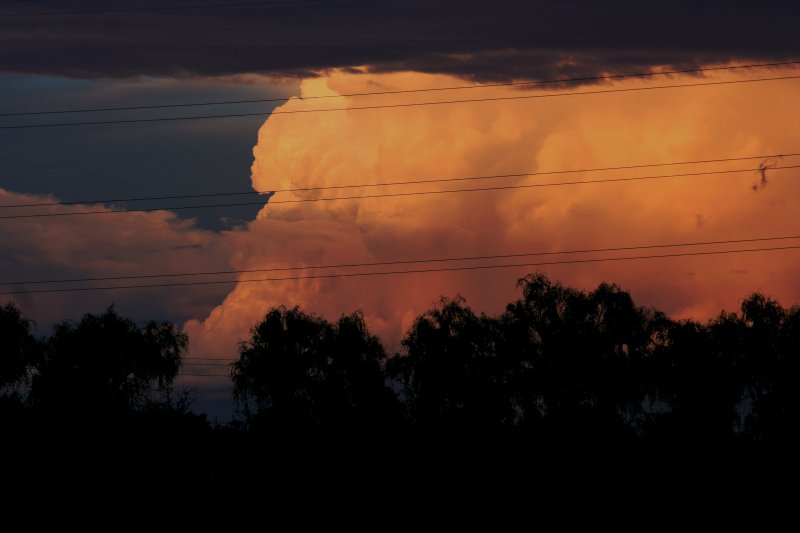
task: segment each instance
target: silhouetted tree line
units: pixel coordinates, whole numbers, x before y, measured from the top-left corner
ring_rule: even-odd
[[[0,410],[5,428],[31,438],[58,438],[77,432],[122,435],[116,444],[151,446],[150,437],[180,436],[184,445],[209,454],[215,450],[250,458],[250,468],[270,469],[287,457],[314,457],[320,443],[361,457],[364,471],[382,463],[411,469],[416,458],[470,457],[470,464],[504,464],[513,470],[532,447],[631,450],[665,448],[684,450],[713,447],[781,445],[796,443],[800,418],[800,307],[788,309],[759,293],[745,298],[738,313],[723,313],[706,323],[671,319],[660,312],[638,306],[618,285],[602,284],[590,293],[569,288],[538,274],[519,280],[523,295],[497,316],[476,315],[460,297],[443,300],[415,320],[403,339],[400,352],[390,356],[378,338],[370,333],[360,312],[330,322],[296,308],[272,308],[239,347],[239,357],[230,367],[239,418],[232,424],[212,428],[203,416],[188,412],[189,392],[177,393],[172,388],[189,340],[173,324],[152,322],[140,327],[112,310],[56,325],[50,337],[35,339],[29,323],[11,303],[0,309]],[[344,468],[335,460],[289,462],[305,472]],[[223,478],[234,474],[221,462],[213,475]],[[284,454],[261,454],[265,446]]]
[[[151,322],[142,327],[120,316],[111,307],[101,315],[86,314],[79,322],[66,321],[56,325],[48,338],[36,339],[31,332],[31,324],[14,305],[8,304],[0,309],[0,388],[4,402],[28,407],[38,412],[76,419],[94,419],[120,416],[154,407],[158,402],[152,393],[163,393],[162,403],[173,404],[171,384],[178,373],[189,339],[172,324]]]
[[[273,308],[240,348],[240,359],[232,365],[234,393],[252,427],[376,427],[391,421],[435,432],[508,431],[559,438],[589,438],[594,440],[647,439],[691,443],[738,439],[756,441],[785,439],[795,435],[800,416],[800,307],[786,308],[758,293],[743,300],[740,313],[723,313],[707,323],[671,320],[660,312],[635,305],[629,294],[616,285],[602,284],[591,293],[568,288],[539,274],[521,279],[522,297],[497,317],[475,314],[461,298],[445,299],[416,319],[402,341],[402,351],[391,358],[377,339],[369,333],[360,314],[344,316],[335,325],[297,309]]]
[[[153,475],[152,469],[175,456],[175,447],[184,447],[193,437],[206,431],[208,426],[205,416],[191,413],[188,409],[191,391],[176,392],[172,386],[188,344],[187,337],[172,324],[150,322],[141,327],[117,314],[112,307],[100,315],[86,314],[77,322],[65,321],[56,325],[50,336],[40,339],[32,335],[32,325],[15,306],[8,304],[0,308],[0,456],[6,459],[0,467],[4,479],[36,484],[41,478],[61,480],[77,487],[85,476],[95,477],[95,481],[143,480]]]

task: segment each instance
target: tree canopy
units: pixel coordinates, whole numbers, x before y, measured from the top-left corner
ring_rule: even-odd
[[[34,366],[30,397],[31,403],[37,407],[60,410],[69,409],[92,412],[125,411],[144,406],[150,392],[169,388],[177,374],[189,339],[170,322],[149,322],[141,328],[130,320],[119,316],[112,307],[100,315],[86,314],[77,322],[66,321],[56,325],[51,336],[43,341],[41,357]]]
[[[20,310],[10,303],[0,307],[0,394],[7,393],[27,377],[30,366],[37,360],[37,344],[31,333],[31,322],[24,318]]]
[[[722,312],[710,321],[674,320],[656,310],[637,305],[629,293],[617,285],[602,283],[590,292],[567,287],[538,273],[519,280],[520,296],[497,315],[477,314],[462,297],[443,298],[416,318],[406,332],[397,353],[389,354],[358,311],[332,322],[297,308],[272,307],[239,346],[239,357],[230,364],[233,397],[244,417],[235,428],[271,435],[370,435],[414,440],[453,434],[460,443],[481,435],[513,435],[517,442],[617,444],[648,443],[679,446],[797,442],[800,420],[800,307],[786,308],[762,293],[744,297],[738,312]],[[57,324],[47,337],[34,338],[30,323],[14,305],[0,306],[0,416],[24,417],[28,412],[44,414],[46,419],[149,420],[153,427],[207,428],[206,420],[185,418],[188,403],[175,403],[172,388],[188,346],[187,336],[169,322],[138,325],[112,309]],[[158,392],[166,393],[167,403],[152,403]]]
[[[391,412],[394,397],[384,382],[382,366],[386,358],[385,350],[378,338],[370,334],[360,313],[341,317],[336,324],[305,313],[298,308],[279,307],[269,311],[261,322],[252,329],[251,338],[240,345],[240,358],[231,366],[235,398],[245,410],[255,409],[261,422],[280,427],[342,426],[349,427],[382,423],[381,418]]]
[[[535,273],[520,280],[521,296],[497,316],[476,315],[463,298],[443,299],[415,320],[402,340],[400,352],[388,358],[378,340],[368,332],[360,314],[344,316],[335,325],[298,309],[276,308],[269,311],[240,348],[240,359],[233,364],[234,391],[240,403],[275,426],[345,426],[356,420],[391,418],[392,402],[382,400],[389,392],[384,383],[393,383],[397,400],[403,405],[407,422],[423,431],[514,429],[533,436],[555,435],[570,440],[631,441],[639,436],[651,441],[692,443],[742,439],[753,441],[783,438],[796,433],[800,404],[796,391],[800,385],[800,311],[785,308],[761,293],[743,299],[739,313],[723,313],[705,324],[690,320],[672,320],[659,311],[637,306],[629,293],[617,285],[603,283],[591,291],[575,290]]]

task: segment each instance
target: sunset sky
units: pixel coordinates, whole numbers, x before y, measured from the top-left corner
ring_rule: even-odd
[[[0,279],[3,292],[89,287],[239,280],[235,283],[73,292],[9,294],[44,335],[55,321],[114,306],[131,318],[174,320],[190,334],[190,356],[233,360],[238,343],[272,305],[298,306],[331,319],[361,309],[370,327],[394,352],[411,321],[443,296],[462,295],[474,309],[495,314],[518,295],[516,279],[535,270],[582,290],[604,281],[620,283],[639,304],[656,307],[677,318],[707,319],[724,310],[735,311],[745,295],[760,290],[789,305],[800,302],[799,238],[705,246],[408,264],[417,260],[800,236],[800,127],[800,62],[796,32],[800,9],[794,2],[566,2],[400,1],[236,2],[54,1],[0,3],[0,217]],[[291,268],[380,262],[398,265],[44,284],[36,281]],[[509,268],[357,277],[248,282],[252,279],[489,265],[526,264]],[[203,386],[198,408],[224,417],[230,414],[213,399],[228,394],[224,379],[183,376],[182,381]],[[536,266],[531,263],[777,247],[789,249],[745,253]],[[32,115],[21,113],[271,99],[255,103]],[[782,65],[641,77],[585,80],[618,75],[778,63]],[[121,202],[128,198],[250,192],[277,193]],[[157,208],[146,212],[12,218],[8,216]],[[212,115],[249,116],[149,122],[124,121]],[[522,86],[508,82],[577,79],[582,81]],[[78,202],[70,206],[5,207],[42,202]],[[224,373],[224,367],[195,367],[186,373]],[[181,210],[180,205],[250,204]],[[441,194],[415,194],[448,189],[491,189]],[[51,127],[55,123],[118,122]]]

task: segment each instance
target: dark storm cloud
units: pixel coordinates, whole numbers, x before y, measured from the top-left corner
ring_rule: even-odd
[[[266,73],[278,76],[305,76],[331,68],[366,65],[373,71],[412,70],[452,74],[482,80],[577,76],[642,69],[655,65],[685,67],[733,60],[767,61],[800,58],[800,42],[795,35],[800,18],[800,3],[789,1],[738,2],[734,1],[600,1],[330,0],[289,6],[283,5],[25,17],[0,17],[0,70],[8,72],[43,73],[79,77],[125,77],[143,74],[162,76],[211,76],[250,72]],[[142,1],[62,2],[43,0],[27,7],[23,11],[166,5]],[[3,6],[2,13],[21,12],[22,7]],[[202,3],[187,0],[176,5]]]

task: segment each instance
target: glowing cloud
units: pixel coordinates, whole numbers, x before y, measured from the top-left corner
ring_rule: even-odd
[[[251,179],[256,190],[310,189],[333,186],[589,168],[800,152],[800,107],[796,106],[797,81],[496,102],[364,110],[355,107],[445,99],[520,95],[514,90],[498,88],[458,94],[439,93],[344,97],[340,94],[464,84],[450,77],[418,74],[334,74],[302,83],[302,95],[333,95],[325,100],[293,99],[277,110],[281,112],[328,108],[339,111],[274,115],[261,126]],[[769,168],[769,188],[756,160],[725,164],[706,164],[597,173],[529,176],[439,184],[278,192],[244,232],[229,235],[234,268],[286,267],[697,241],[800,234],[798,171]],[[185,324],[197,351],[232,355],[235,344],[271,305],[298,305],[331,318],[361,308],[371,327],[394,348],[410,321],[442,295],[463,294],[475,308],[495,313],[516,296],[515,279],[537,269],[571,285],[589,289],[602,281],[615,281],[631,291],[638,302],[656,306],[679,317],[705,318],[724,307],[732,310],[749,291],[762,290],[788,303],[800,300],[800,252],[789,251],[764,253],[361,278],[309,279],[262,283],[241,283],[204,319]],[[366,194],[517,185],[731,169],[750,168],[753,172],[633,182],[335,201],[280,202]],[[634,79],[614,86],[628,88],[653,83]],[[754,179],[760,184],[758,195],[751,190]],[[778,166],[799,161],[785,157]]]

